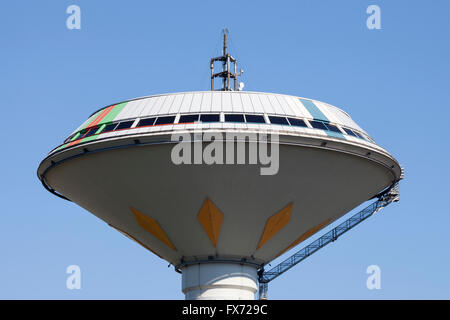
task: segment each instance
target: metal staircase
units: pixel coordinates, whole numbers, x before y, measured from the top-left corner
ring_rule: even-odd
[[[303,248],[299,251],[268,271],[260,270],[259,275],[259,299],[262,300],[267,299],[268,283],[290,269],[328,244],[335,241],[342,235],[356,226],[374,214],[393,202],[398,202],[400,197],[398,182],[396,182],[389,188],[375,197],[377,200],[333,229],[323,235],[319,238]]]

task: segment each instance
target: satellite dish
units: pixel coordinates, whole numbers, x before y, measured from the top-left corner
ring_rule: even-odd
[[[242,91],[245,85],[244,82],[240,82],[239,84],[239,88],[238,91]]]

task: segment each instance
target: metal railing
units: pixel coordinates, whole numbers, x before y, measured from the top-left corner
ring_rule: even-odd
[[[377,212],[391,203],[399,201],[399,194],[398,181],[385,191],[381,193],[377,196],[378,200],[374,202],[317,239],[270,270],[266,271],[261,270],[259,274],[259,299],[267,299],[268,283],[293,267],[328,244],[335,241],[339,237],[359,224]]]

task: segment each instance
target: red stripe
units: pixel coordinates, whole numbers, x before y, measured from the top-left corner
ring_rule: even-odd
[[[115,106],[115,105],[108,107],[102,111],[100,115],[87,126],[86,129],[88,129],[92,127],[97,125]]]
[[[85,128],[85,129],[87,133],[89,129],[95,126],[112,110],[115,106],[115,105],[111,106],[106,108]],[[81,136],[76,140],[71,142],[66,146],[69,147],[70,147],[77,144],[81,142],[83,136]]]
[[[84,134],[82,135],[80,135],[80,137],[73,141],[68,144],[67,147],[69,147],[77,144],[81,141],[82,137]]]

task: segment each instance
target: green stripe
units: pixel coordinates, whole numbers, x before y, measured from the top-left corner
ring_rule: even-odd
[[[129,102],[124,102],[117,105],[100,121],[99,125],[107,123],[114,121],[114,120],[116,117],[123,109],[127,104]]]
[[[107,123],[112,122],[123,109],[127,104],[129,102],[123,102],[113,107],[111,111],[98,123],[99,128],[95,135],[82,139],[80,143],[94,140],[98,138],[98,134],[103,130]],[[77,134],[69,142],[76,140],[80,136],[80,132],[84,129],[96,119],[105,109],[101,109],[92,116],[79,128]],[[56,151],[67,147],[68,143],[66,143],[58,148]]]
[[[106,126],[106,124],[104,124],[100,126],[96,133],[97,136]]]
[[[64,144],[60,146],[56,149],[55,148],[55,152],[60,150],[64,148],[69,144],[67,143]]]
[[[80,137],[80,132],[77,132],[75,136],[70,140],[70,142],[75,141],[77,138],[78,140],[79,135]]]
[[[72,138],[69,142],[64,144],[57,149],[58,150],[62,149],[66,147],[73,141],[77,140],[80,135],[80,132],[81,130],[77,132]]]
[[[101,110],[97,112],[92,116],[84,123],[83,124],[78,130],[78,131],[82,131],[80,130],[84,129],[91,123],[100,115],[103,110]]]
[[[102,125],[101,125],[94,135],[88,137],[81,140],[80,143],[88,142],[94,140],[95,140],[99,137],[99,133],[103,130],[106,125],[104,124]]]

